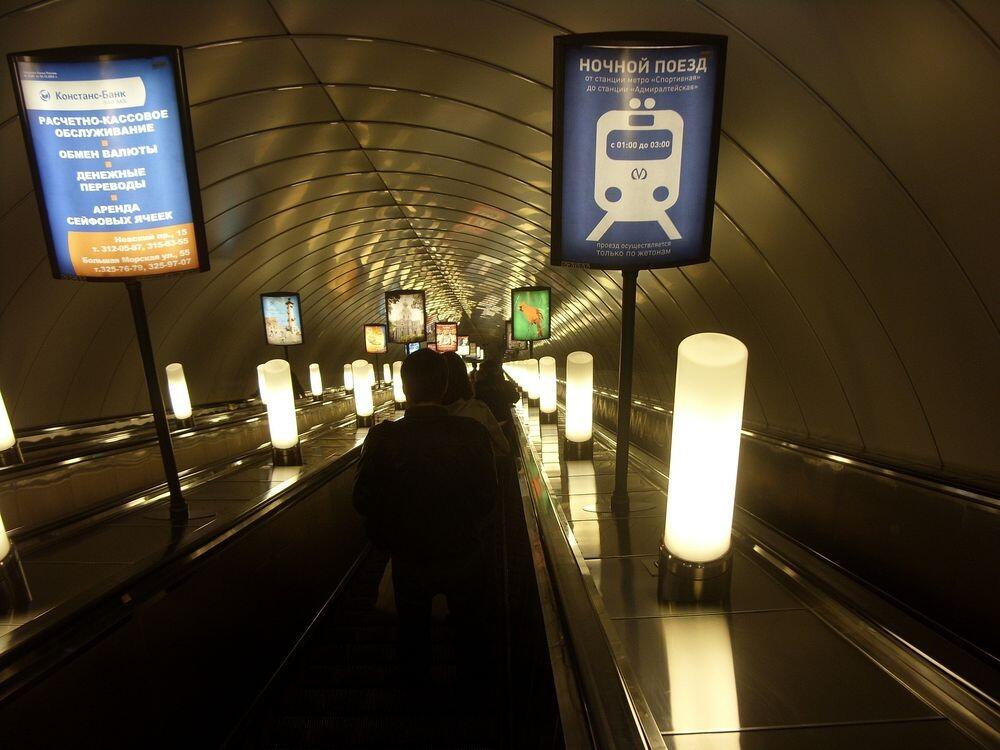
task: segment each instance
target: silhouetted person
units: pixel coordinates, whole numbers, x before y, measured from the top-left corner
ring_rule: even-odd
[[[463,360],[457,354],[450,352],[441,355],[448,367],[448,385],[442,401],[443,405],[451,415],[471,418],[483,425],[489,433],[495,456],[499,458],[507,458],[510,454],[510,446],[497,420],[489,406],[474,396],[473,389]]]
[[[490,438],[487,429],[472,419],[450,416],[440,403],[447,386],[447,368],[443,357],[426,348],[409,355],[402,364],[401,377],[408,406],[402,420],[381,423],[369,431],[358,466],[354,494],[354,506],[366,518],[368,533],[373,542],[391,553],[393,583],[400,630],[400,653],[404,673],[417,683],[427,679],[430,655],[431,602],[435,594],[444,593],[457,632],[460,670],[467,675],[475,665],[490,665],[493,657],[493,641],[490,626],[493,593],[491,572],[483,546],[483,530],[497,500],[498,489]]]
[[[511,419],[510,407],[520,399],[520,394],[516,386],[506,378],[501,366],[497,360],[489,359],[482,363],[475,382],[475,396],[489,407],[494,416],[501,425]]]

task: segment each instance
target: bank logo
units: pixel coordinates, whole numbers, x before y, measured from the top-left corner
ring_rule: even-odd
[[[46,89],[42,89],[39,93],[39,98],[44,102],[50,101],[51,97],[51,93]]]

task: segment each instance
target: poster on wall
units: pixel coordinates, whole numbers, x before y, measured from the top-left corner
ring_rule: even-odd
[[[436,325],[436,333],[437,351],[442,353],[447,352],[456,352],[458,344],[458,336],[457,332],[458,324],[454,322],[438,322]]]
[[[469,336],[457,336],[457,344],[456,353],[460,356],[468,356],[469,352]]]
[[[388,326],[389,343],[407,343],[426,341],[425,318],[425,293],[421,290],[400,290],[385,293],[385,303]]]
[[[509,351],[516,351],[528,349],[528,343],[525,341],[520,341],[513,339],[512,328],[512,321],[508,319],[505,323],[506,331],[506,349]]]
[[[180,47],[162,46],[109,46],[68,48],[9,54],[8,59],[52,272],[56,278],[84,280],[121,280],[209,270],[208,254]]]
[[[289,346],[303,344],[303,333],[299,294],[291,292],[271,292],[261,294],[261,305],[267,343],[271,345]]]
[[[615,269],[650,269],[706,262],[709,258],[717,168],[727,37],[701,34],[613,32],[556,37],[553,103],[553,198],[551,261],[554,265]]]
[[[469,356],[474,358],[478,358],[478,345],[474,342],[470,341],[469,346]]]
[[[373,354],[382,354],[387,352],[386,327],[384,324],[373,324],[364,324],[364,337],[366,353]]]
[[[526,287],[511,290],[511,309],[512,335],[513,339],[521,342],[542,340],[550,338],[551,332],[551,290],[547,287]]]
[[[404,344],[407,355],[411,354],[417,351],[421,348],[421,344],[418,342],[414,342],[416,343]]]

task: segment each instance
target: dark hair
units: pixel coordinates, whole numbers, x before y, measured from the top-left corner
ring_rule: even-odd
[[[439,356],[446,362],[448,379],[447,389],[442,400],[442,404],[450,404],[462,399],[471,399],[473,395],[472,386],[468,376],[465,364],[460,356],[452,352],[448,352]]]
[[[448,384],[448,368],[442,356],[429,349],[421,349],[405,357],[401,369],[402,385],[408,404],[421,403],[440,403]]]

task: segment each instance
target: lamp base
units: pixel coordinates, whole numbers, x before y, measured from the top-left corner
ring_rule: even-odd
[[[394,401],[394,409],[397,411],[405,411],[405,402]]]
[[[374,426],[374,415],[363,416],[357,415],[356,418],[356,426],[360,428],[369,428]]]
[[[24,463],[24,457],[19,443],[15,442],[13,446],[0,452],[0,467],[18,465]]]
[[[558,424],[558,415],[556,411],[550,412],[540,412],[540,424]]]
[[[527,400],[529,408],[539,408],[540,404],[540,398],[530,398],[530,396]]]
[[[593,438],[584,442],[577,442],[565,439],[563,445],[564,460],[568,461],[573,460],[589,460],[593,459]]]
[[[731,547],[725,555],[715,560],[703,563],[689,562],[671,554],[661,541],[659,553],[658,597],[661,601],[682,603],[721,602],[727,601],[730,593],[733,558],[733,551]]]
[[[313,393],[312,398],[314,402],[320,402],[324,399],[323,398],[322,394],[318,395]]]
[[[0,613],[7,614],[13,611],[26,609],[32,599],[18,552],[12,542],[9,552],[0,562]]]
[[[176,429],[191,429],[195,427],[195,422],[193,416],[183,419],[174,417],[174,422],[176,426]]]
[[[272,462],[274,466],[301,466],[303,463],[300,444],[297,444],[290,448],[281,449],[272,447]]]

